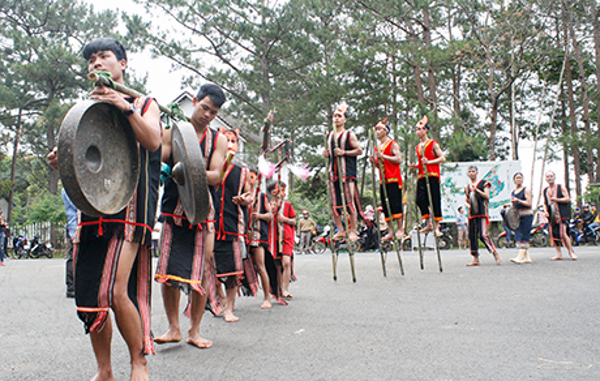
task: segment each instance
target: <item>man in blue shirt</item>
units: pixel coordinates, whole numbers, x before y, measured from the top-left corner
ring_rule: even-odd
[[[65,230],[68,241],[68,248],[65,254],[66,262],[66,298],[74,298],[75,294],[74,290],[73,271],[73,245],[72,241],[74,237],[77,227],[77,209],[68,196],[64,188],[63,188],[61,193],[67,217],[67,222]]]

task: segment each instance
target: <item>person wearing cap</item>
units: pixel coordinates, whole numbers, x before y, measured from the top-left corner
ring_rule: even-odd
[[[314,220],[309,216],[309,210],[302,210],[302,218],[299,219],[297,223],[297,229],[300,239],[300,246],[299,251],[303,254],[309,254],[310,252],[311,240],[313,233],[316,229],[316,224]]]
[[[418,169],[418,177],[416,197],[416,202],[421,213],[422,219],[426,220],[426,225],[420,232],[426,232],[433,231],[433,224],[431,218],[438,222],[442,221],[440,182],[441,171],[440,166],[446,159],[438,143],[434,140],[429,138],[428,133],[430,128],[428,124],[428,117],[424,116],[416,125],[415,130],[417,136],[420,140],[416,147],[416,151],[418,162],[410,165],[410,169]],[[426,181],[429,182],[429,187],[431,190],[433,216],[430,215],[430,205],[427,185]],[[441,236],[442,234],[437,223],[437,228],[436,235]]]
[[[355,134],[344,127],[347,121],[347,106],[343,104],[333,112],[334,133],[330,132],[327,137],[327,146],[322,155],[330,160],[329,171],[329,181],[333,215],[334,221],[339,231],[334,235],[333,240],[341,240],[347,237],[352,241],[358,240],[357,227],[358,215],[361,209],[357,185],[357,157],[363,153],[362,149]],[[350,216],[349,227],[349,232],[346,232],[342,218],[343,212],[343,207],[342,194],[345,198],[346,208]],[[340,186],[339,173],[341,169],[343,188],[342,190]]]
[[[596,204],[592,203],[591,206],[592,218],[590,223],[587,227],[593,232],[599,228],[600,228],[600,215],[597,210]]]
[[[395,221],[395,225],[390,225],[395,231],[396,239],[401,240],[404,234],[404,228],[402,224],[403,208],[402,209],[403,189],[402,177],[400,169],[400,164],[402,160],[399,143],[389,137],[391,129],[385,120],[378,123],[375,127],[375,132],[379,143],[374,148],[374,154],[370,157],[370,161],[376,166],[380,179],[380,195],[386,222]],[[387,235],[381,239],[387,241],[394,239],[391,228]],[[391,216],[388,214],[391,210]]]

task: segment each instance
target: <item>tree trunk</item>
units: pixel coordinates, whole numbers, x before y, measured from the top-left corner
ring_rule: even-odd
[[[518,160],[518,138],[519,138],[517,129],[515,121],[515,108],[514,101],[515,103],[514,94],[514,86],[511,85],[507,90],[507,94],[510,101],[509,115],[510,121],[510,130],[511,140],[510,142],[512,154],[512,160]]]
[[[573,88],[571,67],[569,58],[567,58],[565,70],[566,76],[566,83],[568,96],[569,116],[571,131],[571,138],[576,139],[578,131],[577,130],[575,110],[575,105]],[[570,150],[563,153],[566,154],[570,151],[573,157],[574,171],[574,177],[577,196],[581,195],[581,184],[580,173],[581,175],[579,150],[576,143],[572,141],[570,143]],[[568,43],[568,39],[566,39],[564,43]]]
[[[564,138],[562,142],[563,148],[563,159],[565,178],[564,180],[567,187],[570,183],[569,155],[566,153],[570,152],[569,143]],[[568,136],[569,132],[569,126],[567,122],[566,105],[564,101],[561,101],[561,124],[562,136],[564,137]],[[564,88],[563,84],[560,84],[561,94],[562,96],[564,93]]]
[[[594,50],[595,55],[596,81],[597,92],[600,94],[600,73],[600,22],[598,19],[598,8],[595,0],[590,2],[590,10],[593,26]],[[594,182],[596,183],[600,183],[600,149],[596,149],[596,174]],[[600,112],[597,112],[597,134],[600,139]],[[596,97],[596,109],[600,111],[600,97]]]
[[[413,53],[413,70],[415,82],[417,98],[418,102],[425,107],[427,107],[427,102],[424,96],[422,80],[421,75],[422,74],[419,59]],[[415,48],[419,45],[419,42],[416,33],[415,34],[411,25],[409,25],[410,37],[413,43]]]
[[[498,96],[494,89],[494,68],[495,66],[493,61],[489,56],[487,60],[489,66],[488,83],[488,91],[490,99],[491,104],[490,119],[490,127],[488,140],[490,151],[490,161],[494,161],[496,158],[496,136],[498,112]]]
[[[18,148],[20,136],[20,132],[22,120],[22,109],[19,109],[18,114],[16,127],[15,132],[15,137],[13,145],[13,154],[11,166],[11,188],[8,201],[7,219],[7,223],[10,223],[12,220],[12,216],[14,199],[14,195],[16,168],[16,164],[18,153]]]
[[[585,76],[585,71],[583,59],[571,20],[568,17],[568,26],[573,47],[575,58],[578,64],[580,85],[581,91],[583,114],[583,118],[584,128],[586,133],[583,146],[585,147],[586,151],[587,171],[588,177],[591,183],[595,177],[594,163],[595,165],[593,154],[592,135],[590,123],[589,102],[587,87],[587,82]],[[582,195],[580,192],[578,195]]]
[[[432,105],[432,109],[434,117],[437,118],[438,105],[437,102],[437,93],[435,77],[434,71],[432,66],[430,60],[427,60],[428,81],[430,101]],[[424,34],[425,50],[429,50],[431,47],[431,29],[430,16],[429,12],[427,8],[423,9],[424,27]]]

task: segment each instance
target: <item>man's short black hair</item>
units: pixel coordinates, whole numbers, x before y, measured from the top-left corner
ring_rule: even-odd
[[[125,48],[119,41],[113,38],[100,38],[92,41],[85,46],[83,50],[83,56],[87,61],[91,56],[91,55],[100,51],[112,51],[115,55],[118,61],[123,60],[127,61],[127,57]]]
[[[278,182],[276,181],[272,182],[267,185],[267,190],[270,194],[278,185]]]
[[[258,168],[254,166],[248,166],[249,173],[250,172],[258,175]]]
[[[207,95],[215,106],[220,108],[224,104],[226,100],[225,94],[221,88],[214,84],[208,83],[201,86],[198,92],[196,97],[198,101],[204,99]]]

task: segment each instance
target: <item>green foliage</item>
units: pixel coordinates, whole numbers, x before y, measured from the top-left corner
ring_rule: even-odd
[[[54,195],[47,193],[42,196],[34,200],[29,207],[29,211],[27,221],[28,223],[39,222],[45,222],[66,223],[67,219],[61,195]]]
[[[150,46],[154,54],[170,58],[174,64],[189,70],[183,85],[196,87],[203,81],[216,82],[227,90],[232,100],[224,111],[245,122],[251,132],[257,133],[268,110],[276,108],[273,143],[287,137],[292,140],[295,160],[308,163],[318,175],[306,182],[297,181],[291,190],[300,194],[299,201],[317,205],[325,189],[316,186],[325,166],[320,154],[323,148],[323,132],[328,130],[335,105],[345,100],[350,106],[350,116],[347,126],[355,132],[364,148],[367,129],[387,116],[407,163],[414,161],[414,125],[425,113],[431,119],[432,137],[439,141],[451,161],[508,159],[521,139],[547,139],[551,154],[581,152],[581,175],[588,173],[594,179],[600,165],[588,159],[599,157],[600,132],[597,123],[600,94],[592,82],[599,76],[594,61],[600,54],[593,45],[592,36],[598,17],[592,2],[554,2],[543,0],[508,2],[500,0],[419,0],[403,1],[381,0],[342,2],[330,0],[292,0],[284,2],[225,0],[140,0],[152,17],[129,15],[125,17],[131,40],[140,46]],[[574,45],[564,33],[564,14],[572,20],[576,39],[582,51],[584,76],[590,83],[580,83],[578,62],[571,56],[573,96],[567,100],[565,81],[558,85],[566,44]],[[557,115],[552,132],[548,121],[558,92],[565,106],[570,99],[577,113],[572,134],[566,108]],[[586,132],[581,116],[584,88],[595,103],[590,106],[591,128]]]

